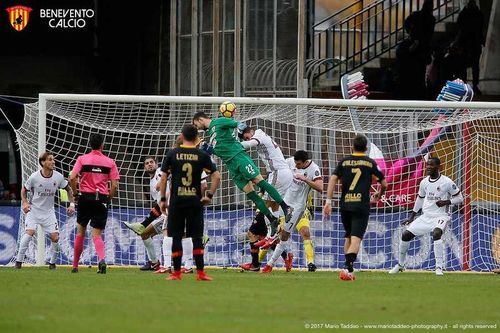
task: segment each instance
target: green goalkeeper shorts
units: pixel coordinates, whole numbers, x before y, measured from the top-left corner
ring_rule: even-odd
[[[231,178],[239,189],[241,190],[251,181],[261,174],[260,173],[259,169],[255,164],[251,158],[244,152],[240,152],[228,161],[226,164]]]

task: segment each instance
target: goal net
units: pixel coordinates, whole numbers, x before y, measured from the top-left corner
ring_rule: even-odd
[[[401,225],[412,209],[420,180],[425,176],[425,160],[430,156],[438,156],[442,162],[442,172],[456,182],[465,197],[464,204],[453,209],[452,220],[443,236],[446,247],[446,270],[488,271],[500,264],[500,106],[492,103],[327,100],[311,99],[273,99],[231,98],[239,108],[236,119],[266,132],[280,145],[285,157],[292,156],[296,150],[305,149],[321,168],[326,189],[328,178],[340,159],[351,152],[351,139],[360,131],[370,139],[369,155],[377,161],[389,184],[385,198],[372,208],[368,229],[359,254],[358,269],[388,269],[396,263],[399,240],[404,229]],[[218,105],[227,98],[81,95],[59,95],[41,94],[38,103],[25,105],[25,123],[16,131],[21,153],[23,181],[38,168],[37,155],[45,149],[55,154],[57,170],[68,176],[78,156],[89,151],[88,142],[90,133],[102,133],[105,137],[104,153],[116,160],[120,173],[119,190],[110,210],[105,235],[107,262],[116,265],[140,265],[147,259],[141,239],[127,229],[122,222],[141,222],[148,213],[153,201],[149,197],[149,179],[143,168],[143,158],[149,155],[156,156],[160,162],[172,146],[183,125],[190,122],[195,111],[203,111],[217,118]],[[235,267],[251,258],[245,234],[255,214],[251,204],[232,182],[224,165],[214,157],[222,176],[221,186],[205,214],[205,231],[210,238],[205,251],[206,264],[221,267]],[[310,225],[315,253],[315,263],[320,268],[335,269],[343,266],[344,258],[343,249],[344,233],[337,210],[328,220],[323,218],[321,212],[324,196],[314,191],[313,210]],[[56,210],[61,232],[59,264],[68,264],[72,261],[76,218],[65,215],[64,203],[59,203]],[[434,269],[434,259],[431,234],[412,240],[406,267],[417,269]],[[301,238],[296,231],[293,236],[294,267],[307,267]],[[33,261],[43,261],[44,242],[30,246],[26,257]],[[97,258],[87,236],[85,250],[81,259],[82,264],[97,263]],[[162,236],[156,236],[155,241],[156,250],[160,255]],[[255,150],[248,153],[262,167]],[[24,232],[23,218],[21,213],[19,236]],[[338,207],[338,188],[333,206]]]

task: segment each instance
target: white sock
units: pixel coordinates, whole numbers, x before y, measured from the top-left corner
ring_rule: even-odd
[[[436,268],[438,267],[440,268],[444,268],[444,244],[442,239],[441,239],[434,241],[434,251],[436,264]]]
[[[399,265],[401,266],[405,266],[407,253],[410,243],[409,241],[401,241],[399,245]]]
[[[184,267],[187,269],[191,269],[193,266],[193,249],[192,238],[183,238],[182,240],[183,254]]]
[[[280,258],[283,251],[286,251],[287,245],[288,242],[286,242],[280,241],[277,245],[271,257],[271,258],[267,264],[270,266],[274,266],[275,262]]]
[[[152,238],[148,238],[148,239],[143,240],[143,242],[145,246],[148,257],[151,262],[156,263],[158,259],[157,258],[155,251],[154,244]]]
[[[171,258],[172,250],[172,237],[164,236],[162,247],[163,253],[163,257],[164,263],[163,261],[163,266],[168,268],[172,266],[172,256]]]
[[[28,247],[29,243],[33,237],[25,233],[22,237],[20,243],[18,253],[16,259],[17,262],[23,262],[24,260],[26,251]]]
[[[50,258],[49,263],[51,264],[55,264],[58,253],[60,248],[58,242],[51,242],[50,250]]]

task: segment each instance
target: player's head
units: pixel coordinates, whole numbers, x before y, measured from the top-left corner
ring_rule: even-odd
[[[363,153],[367,151],[367,146],[368,142],[367,137],[361,134],[357,134],[353,141],[353,148],[354,152],[358,152]]]
[[[242,140],[247,141],[249,141],[255,133],[255,130],[251,127],[247,127],[242,130],[242,131],[238,133],[238,137]]]
[[[102,149],[103,148],[104,136],[100,134],[96,133],[94,133],[90,135],[90,139],[89,141],[90,147],[94,150]]]
[[[424,4],[423,2],[421,9],[423,12],[428,12],[432,13],[433,9],[433,0],[424,0]]]
[[[293,156],[294,158],[295,165],[297,169],[301,169],[305,167],[306,163],[309,159],[309,155],[307,151],[301,150],[297,150]]]
[[[155,158],[151,156],[146,156],[144,160],[144,170],[149,174],[153,174],[156,172],[157,166],[157,162]]]
[[[211,119],[205,112],[201,111],[198,111],[193,117],[193,124],[197,129],[204,130],[208,129]]]
[[[467,4],[467,7],[472,8],[477,7],[477,5],[476,0],[469,0]]]
[[[439,158],[437,157],[430,157],[427,162],[426,165],[426,170],[428,175],[432,178],[437,178],[439,175],[441,162]]]
[[[55,161],[54,156],[52,153],[48,152],[43,152],[39,157],[39,163],[42,168],[50,170],[54,170],[55,168]]]
[[[197,128],[193,125],[191,124],[186,124],[188,125],[184,125],[182,129],[181,136],[183,140],[183,143],[188,143],[186,142],[192,143],[194,144],[198,136],[198,132]]]

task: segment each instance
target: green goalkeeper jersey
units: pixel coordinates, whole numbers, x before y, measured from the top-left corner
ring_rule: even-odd
[[[214,149],[214,154],[226,162],[232,158],[240,152],[244,151],[243,146],[236,140],[234,129],[238,126],[238,122],[231,118],[219,117],[221,118],[212,119],[208,129],[209,140]]]

